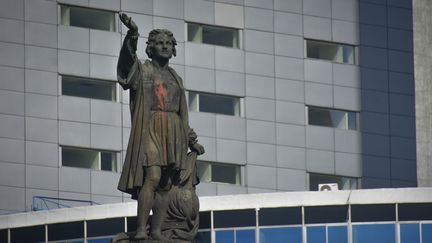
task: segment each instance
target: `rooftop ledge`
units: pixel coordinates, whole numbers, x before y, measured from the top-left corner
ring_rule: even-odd
[[[244,209],[252,209],[279,207],[312,206],[340,205],[359,204],[380,204],[403,203],[432,203],[432,187],[422,188],[373,189],[355,190],[330,191],[314,192],[285,192],[216,196],[212,196],[200,197],[200,211]],[[42,211],[36,211],[14,214],[0,215],[0,229],[21,227],[57,223],[99,219],[121,217],[136,216],[136,202],[128,202],[124,203],[120,203],[58,209]]]

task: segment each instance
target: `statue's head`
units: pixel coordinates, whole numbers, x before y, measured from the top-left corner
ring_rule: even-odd
[[[147,42],[146,53],[150,59],[151,58],[152,58],[156,55],[163,56],[171,59],[172,55],[176,56],[176,50],[175,46],[177,45],[176,39],[174,37],[172,32],[166,29],[154,29],[150,31]],[[162,50],[161,44],[162,46],[165,42],[169,45],[165,46],[166,50]]]

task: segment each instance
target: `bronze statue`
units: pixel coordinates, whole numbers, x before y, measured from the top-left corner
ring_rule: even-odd
[[[146,52],[150,60],[141,63],[136,54],[138,37],[138,28],[134,21],[124,13],[119,13],[120,20],[129,29],[125,38],[121,49],[117,67],[118,81],[123,88],[130,91],[130,107],[132,126],[128,146],[118,189],[132,195],[132,199],[138,199],[137,222],[137,232],[133,235],[126,235],[131,240],[145,240],[149,239],[167,242],[182,240],[186,242],[192,241],[198,226],[198,212],[199,206],[198,199],[195,193],[195,186],[198,182],[196,175],[196,156],[204,153],[204,147],[198,143],[196,134],[189,126],[186,99],[182,80],[168,64],[171,57],[176,55],[176,41],[171,31],[164,29],[155,29],[150,32],[148,38]],[[153,213],[149,233],[147,225],[151,209]],[[121,242],[122,235],[112,242]]]

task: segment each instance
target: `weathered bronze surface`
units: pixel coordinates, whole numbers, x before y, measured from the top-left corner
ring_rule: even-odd
[[[171,31],[164,29],[155,29],[150,32],[148,38],[146,52],[150,59],[142,63],[136,55],[137,45],[139,35],[137,25],[124,13],[120,13],[120,20],[129,29],[125,38],[121,49],[117,67],[118,81],[122,87],[130,92],[131,131],[123,169],[118,186],[119,190],[131,194],[132,198],[138,199],[137,222],[137,231],[132,233],[123,233],[116,236],[112,242],[192,242],[197,232],[199,219],[199,202],[194,188],[199,182],[197,177],[196,164],[197,156],[204,153],[204,148],[197,141],[197,134],[189,127],[188,112],[184,88],[182,80],[169,65],[169,59],[176,54],[176,41]],[[153,213],[150,221],[150,209]]]

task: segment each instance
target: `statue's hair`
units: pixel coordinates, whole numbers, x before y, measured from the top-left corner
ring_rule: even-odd
[[[177,44],[176,40],[173,34],[170,30],[164,29],[154,29],[149,32],[149,34],[147,42],[146,53],[150,59],[151,58],[153,57],[153,53],[156,37],[156,36],[160,34],[164,34],[171,38],[171,39],[173,46],[173,55],[176,56],[176,49],[175,47]]]

